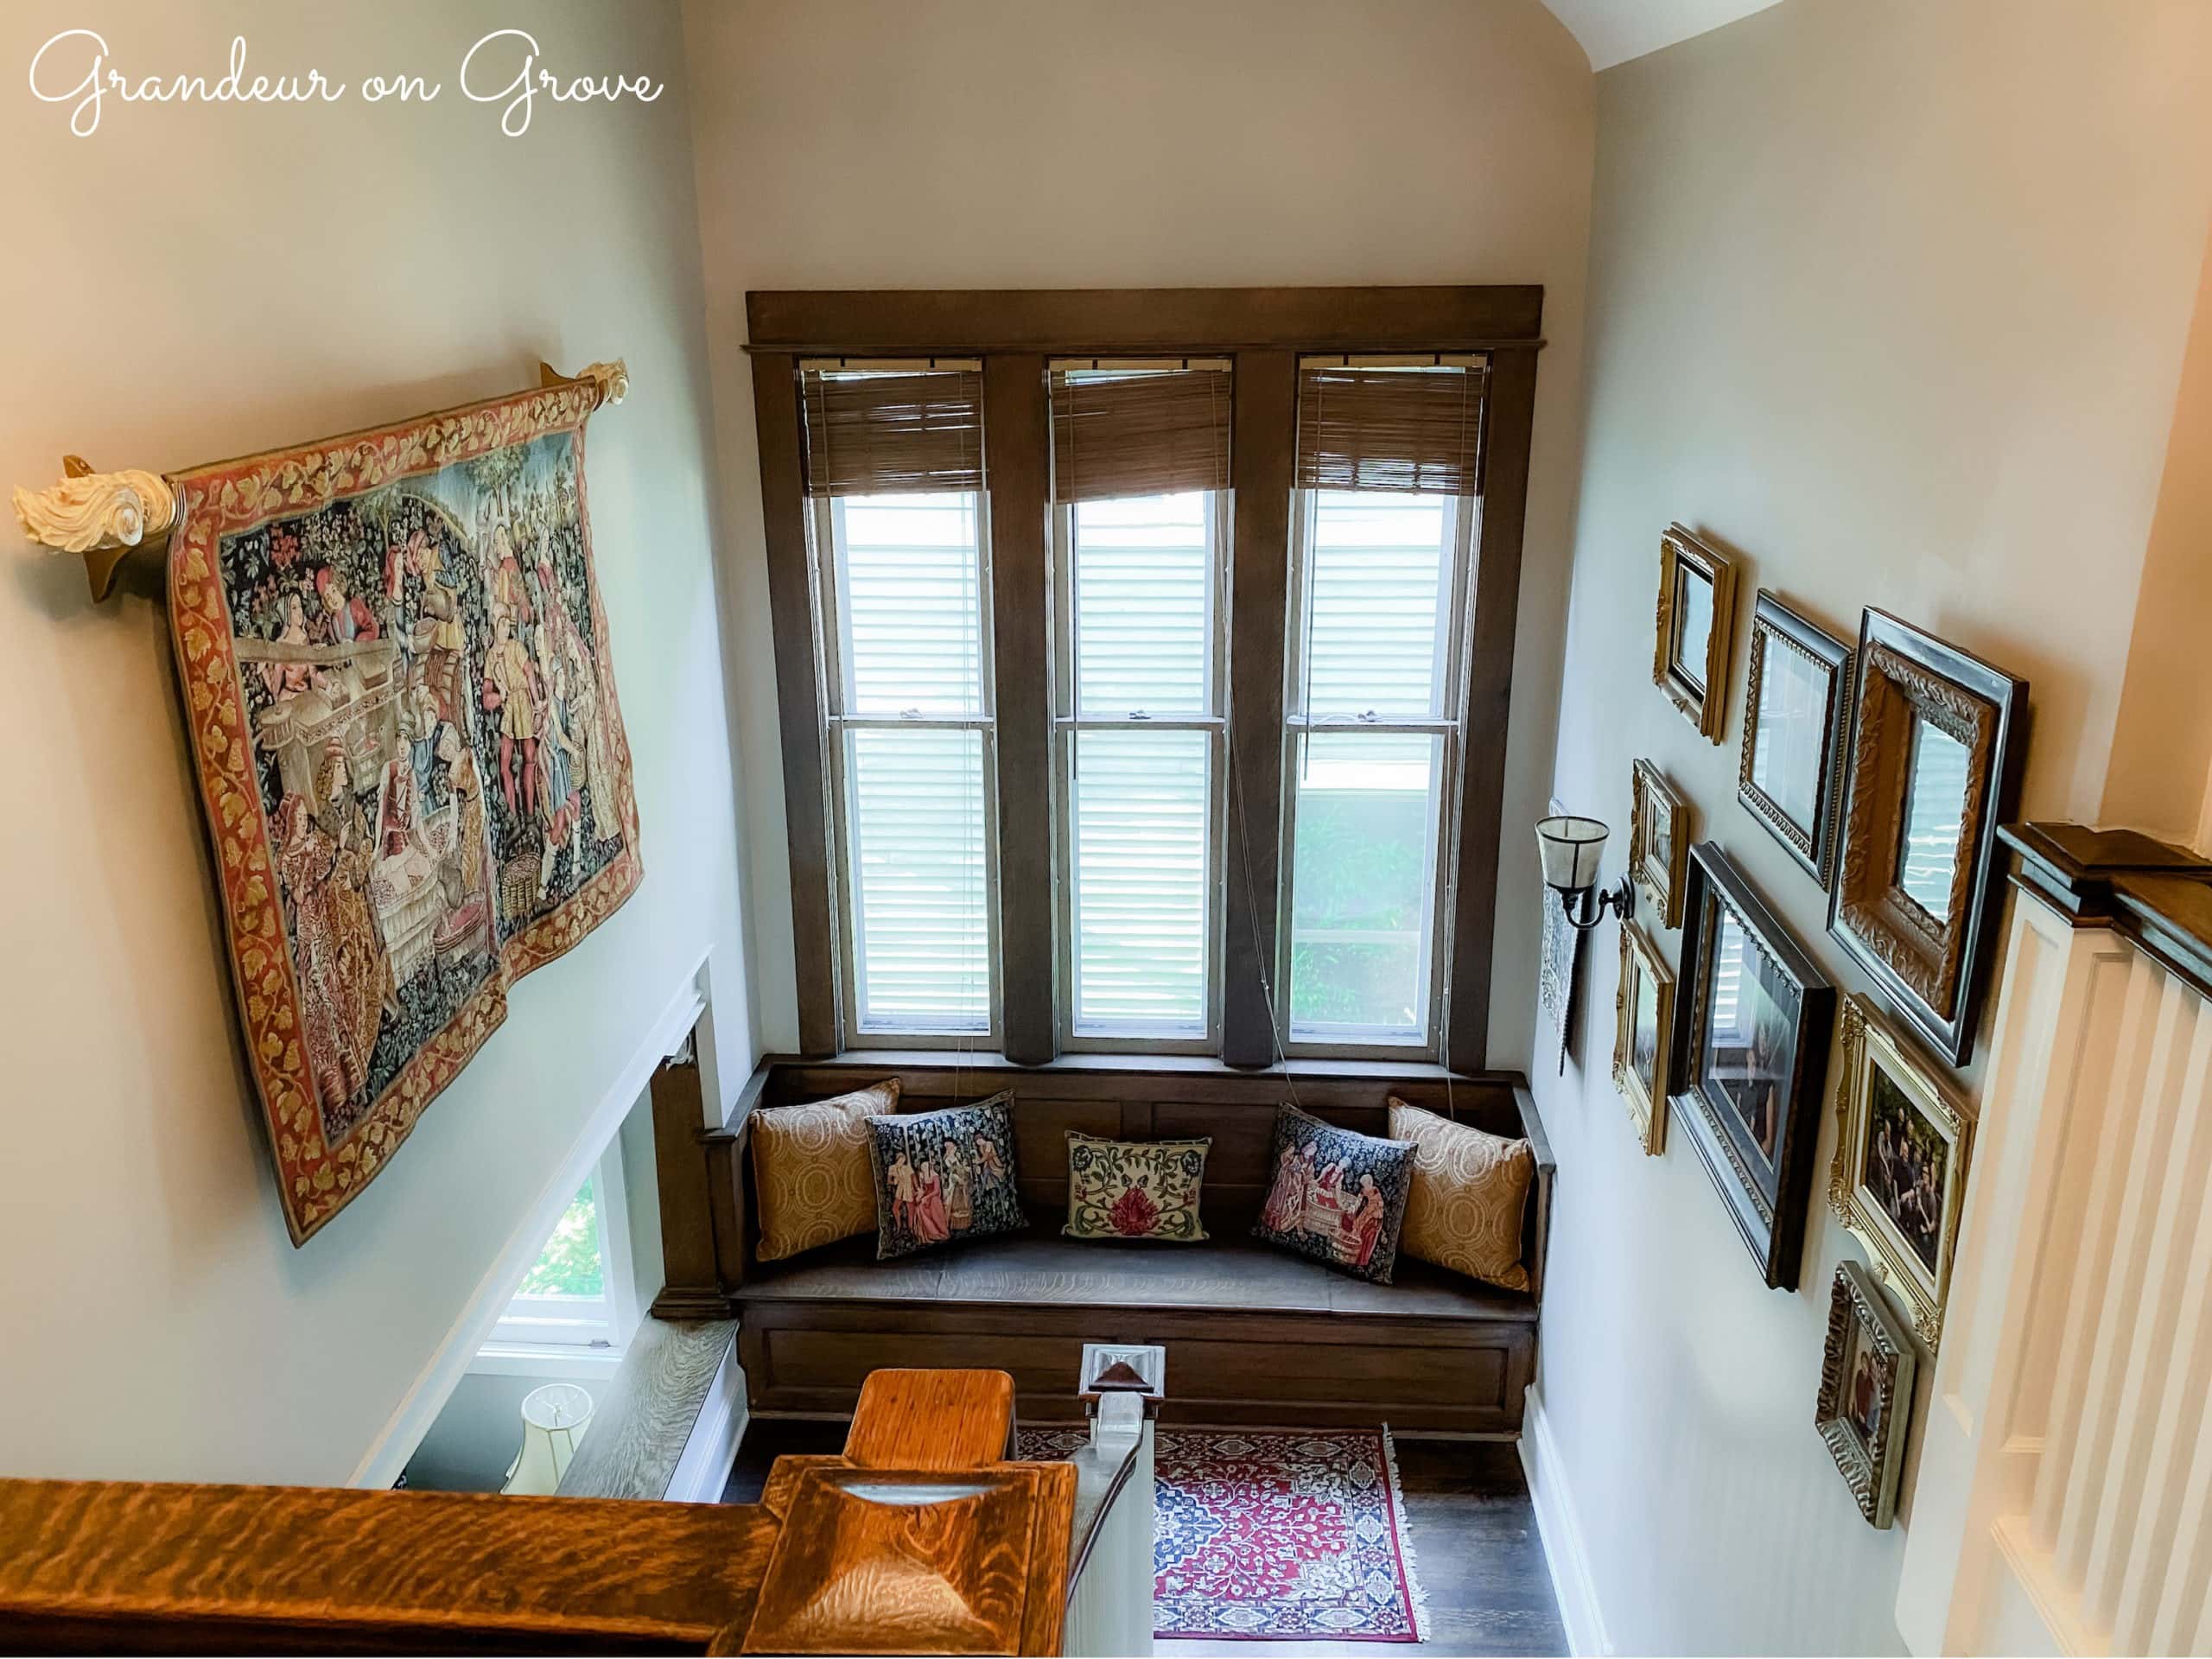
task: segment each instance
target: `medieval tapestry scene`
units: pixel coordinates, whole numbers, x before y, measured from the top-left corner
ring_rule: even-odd
[[[503,1015],[505,983],[566,949],[632,891],[638,878],[634,798],[589,552],[579,423],[536,430],[568,411],[557,389],[287,457],[265,457],[178,480],[187,512],[173,575],[180,659],[219,851],[249,1046],[272,1127],[295,1239],[302,1239],[359,1188]],[[264,856],[280,900],[289,986],[256,933],[266,930],[237,856]],[[215,581],[194,586],[194,561],[211,551]]]

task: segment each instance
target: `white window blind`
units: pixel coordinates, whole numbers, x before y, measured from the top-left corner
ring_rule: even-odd
[[[1069,988],[1063,1035],[1076,1045],[1120,1040],[1205,1045],[1213,1030],[1219,826],[1222,497],[1210,491],[1079,501],[1059,509],[1059,748],[1062,766],[1065,975]]]
[[[1392,492],[1302,491],[1295,553],[1296,609],[1285,761],[1290,792],[1289,925],[1287,931],[1287,1040],[1309,1048],[1371,1046],[1433,1046],[1438,975],[1439,877],[1449,789],[1463,747],[1458,713],[1468,515],[1457,498]]]
[[[988,1034],[995,1028],[995,982],[992,737],[978,498],[970,492],[842,497],[817,505],[829,546],[824,602],[832,661],[830,720],[836,745],[849,1033],[853,1040],[921,1034]]]

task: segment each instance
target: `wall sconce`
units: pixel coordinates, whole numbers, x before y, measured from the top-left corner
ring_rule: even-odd
[[[1610,907],[1624,923],[1633,914],[1634,890],[1630,876],[1624,874],[1617,887],[1599,892],[1596,886],[1600,855],[1611,831],[1603,822],[1586,817],[1562,815],[1541,818],[1535,826],[1545,883],[1559,895],[1566,919],[1580,931],[1597,927]]]

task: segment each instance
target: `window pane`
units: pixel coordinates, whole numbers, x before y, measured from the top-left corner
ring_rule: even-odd
[[[912,712],[965,717],[982,712],[982,632],[976,495],[947,493],[907,496],[846,497],[835,503],[841,579],[837,600],[846,715],[881,715]]]
[[[554,1295],[596,1298],[605,1294],[604,1273],[598,1205],[592,1179],[588,1179],[562,1215],[542,1252],[520,1284],[516,1294],[530,1296]]]
[[[863,1030],[986,1030],[990,1023],[987,861],[988,847],[981,734],[972,729],[867,728],[845,732],[857,1025]]]
[[[1077,714],[1091,715],[1141,710],[1154,715],[1211,714],[1211,611],[1207,494],[1190,493],[1080,502],[1071,508],[1074,546],[1072,555]]]
[[[1445,703],[1453,515],[1452,497],[1366,492],[1320,492],[1316,494],[1307,557],[1306,638],[1303,650],[1307,713],[1319,715],[1443,716]]]
[[[1442,739],[1430,734],[1348,732],[1310,734],[1299,742],[1295,790],[1290,988],[1292,1037],[1310,1041],[1426,1040]]]
[[[1205,732],[1135,730],[1078,732],[1072,781],[1075,1025],[1094,1034],[1204,1034],[1206,1020],[1208,916],[1211,888],[1210,735]]]

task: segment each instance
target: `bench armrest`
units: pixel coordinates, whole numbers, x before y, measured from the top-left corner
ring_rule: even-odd
[[[1535,1173],[1524,1227],[1522,1258],[1529,1274],[1531,1299],[1541,1304],[1556,1163],[1545,1128],[1529,1089],[1516,1084],[1513,1093],[1523,1130],[1535,1158]]]

